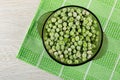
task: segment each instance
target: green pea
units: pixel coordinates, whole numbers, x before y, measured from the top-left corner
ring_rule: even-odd
[[[54,52],[54,55],[57,56],[58,56],[58,52]]]
[[[73,50],[70,48],[68,48],[68,51],[71,52]]]
[[[73,45],[72,44],[71,49],[75,49],[75,46]]]
[[[92,51],[87,51],[87,54],[91,55],[92,53],[93,55]]]
[[[58,57],[63,58],[64,56],[62,54]]]
[[[73,12],[73,17],[77,17],[77,13],[75,12]]]
[[[76,36],[75,39],[77,41],[79,41],[79,36]]]
[[[82,45],[82,41],[78,41],[78,45]]]
[[[77,20],[81,20],[79,19],[82,17],[78,16],[76,18]]]
[[[56,18],[52,18],[51,20],[52,22],[56,22]]]
[[[74,31],[70,31],[70,35],[74,35]]]
[[[65,34],[61,31],[60,34],[61,35]]]
[[[70,12],[69,11],[68,16],[72,16],[72,13]]]
[[[75,60],[75,64],[78,64],[79,62],[79,60]]]
[[[77,46],[77,50],[80,50],[82,48],[79,46]]]
[[[87,57],[87,53],[85,52],[83,52],[82,57],[85,58]]]
[[[63,26],[65,26],[66,28],[67,25],[66,21],[65,23],[64,21]]]
[[[68,65],[69,64],[72,64],[72,60],[67,60]]]
[[[62,19],[60,19],[59,18],[58,23],[62,23]]]
[[[75,50],[74,48],[73,53],[76,53],[76,49]]]

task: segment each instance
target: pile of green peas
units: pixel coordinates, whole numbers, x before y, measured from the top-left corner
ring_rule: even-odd
[[[68,8],[63,8],[57,11],[53,14],[50,16],[45,25],[44,30],[44,40],[45,46],[50,55],[54,57],[54,59],[55,59],[60,62],[66,64],[78,64],[84,62],[92,57],[95,53],[95,49],[97,49],[100,36],[100,32],[98,28],[98,26],[99,26],[97,21],[91,13],[86,10],[85,10],[81,8],[71,7],[66,7]]]

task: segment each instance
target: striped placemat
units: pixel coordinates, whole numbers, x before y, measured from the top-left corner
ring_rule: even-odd
[[[25,38],[21,47],[18,56],[17,54],[17,58],[26,62],[33,65],[34,66],[44,70],[55,75],[60,77],[65,80],[120,80],[120,0],[41,0],[38,9],[32,22]],[[71,67],[62,65],[54,61],[49,57],[42,44],[42,41],[37,30],[37,25],[36,23],[40,16],[49,11],[52,11],[62,6],[66,6],[64,5],[77,5],[88,8],[90,10],[97,16],[100,21],[101,22],[105,37],[106,37],[105,40],[104,44],[105,46],[105,51],[101,51],[102,54],[104,54],[101,58],[91,61],[83,65],[75,67]]]

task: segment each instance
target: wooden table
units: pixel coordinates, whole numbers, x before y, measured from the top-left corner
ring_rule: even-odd
[[[59,78],[52,75],[44,71],[32,66],[21,61],[16,58],[16,56],[19,50],[21,44],[29,27],[29,23],[30,24],[32,19],[34,16],[34,15],[39,3],[39,0],[0,0],[0,80],[59,80]]]

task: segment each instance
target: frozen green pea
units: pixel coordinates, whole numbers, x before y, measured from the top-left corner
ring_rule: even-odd
[[[79,36],[76,36],[75,39],[77,41],[79,41]]]
[[[86,26],[91,26],[92,24],[92,22],[90,22],[86,24],[88,25]]]
[[[68,16],[72,16],[72,13],[70,12],[69,11]]]
[[[68,55],[65,55],[65,58],[68,58]]]
[[[68,23],[69,26],[72,26],[73,24],[73,22]]]
[[[87,16],[90,14],[87,10],[86,13]]]
[[[72,54],[73,53],[69,52],[68,55],[71,56]]]
[[[56,30],[58,33],[60,31],[58,27]]]
[[[60,35],[64,35],[64,34],[61,30]]]
[[[58,24],[58,22],[55,22],[56,27]]]
[[[73,53],[76,53],[76,49],[75,50],[74,48]]]
[[[64,37],[67,38],[70,36],[66,34],[65,33]]]
[[[68,48],[68,51],[71,52],[73,50],[70,48]]]
[[[77,17],[77,13],[75,12],[73,12],[73,17]]]
[[[56,50],[60,50],[60,46],[58,44],[56,47]]]
[[[72,8],[69,10],[72,12],[74,12],[74,9]]]
[[[64,50],[64,45],[61,45],[61,50]]]
[[[74,45],[77,46],[78,45],[77,42],[74,42]]]
[[[86,29],[90,30],[90,26],[86,26]]]
[[[87,48],[85,47],[83,47],[83,51],[87,51]]]
[[[52,30],[49,28],[47,28],[47,32],[50,32]]]
[[[92,44],[92,48],[96,48],[96,45],[94,44]]]
[[[57,33],[55,33],[55,37],[59,37],[59,34]]]
[[[87,54],[92,55],[93,54],[92,51],[87,51]]]
[[[65,21],[67,21],[68,18],[65,16],[64,15],[62,19]]]
[[[82,31],[84,34],[86,30],[83,26]]]
[[[73,22],[74,20],[73,16],[72,18],[71,16],[68,21],[69,22]]]
[[[78,45],[82,45],[82,41],[78,41]]]
[[[78,29],[79,34],[81,31],[81,29]]]
[[[74,61],[76,65],[77,64],[79,63],[79,60],[76,60]]]
[[[83,47],[87,47],[87,43],[85,42],[83,42]]]
[[[74,35],[74,31],[70,31],[70,35]]]
[[[52,50],[55,51],[56,51],[55,46],[52,46]]]
[[[60,10],[56,12],[58,15],[62,13],[61,12]]]
[[[75,49],[75,46],[73,45],[72,44],[71,49]]]
[[[98,42],[99,40],[100,39],[96,38],[95,41]]]
[[[54,55],[57,56],[58,56],[58,52],[54,52]]]
[[[63,8],[62,11],[65,12],[68,10],[65,8]]]
[[[60,35],[59,40],[63,40],[63,37],[61,36]]]
[[[90,43],[90,37],[88,36],[86,36],[86,41],[89,41]]]
[[[53,44],[52,40],[50,43],[50,46],[54,45]]]
[[[75,10],[78,12],[76,13],[81,13],[81,10],[79,9]]]
[[[79,19],[82,17],[78,16],[76,18],[77,20],[81,20]]]
[[[66,34],[69,34],[69,31],[67,29]]]
[[[79,46],[77,46],[77,50],[80,50],[82,48]]]
[[[83,52],[82,57],[85,58],[87,57],[87,53],[85,52]]]
[[[67,60],[68,65],[69,64],[72,64],[72,60]]]
[[[53,29],[56,29],[58,27],[54,26],[53,25]]]
[[[65,59],[63,58],[59,59],[62,61],[60,62],[65,62]]]
[[[53,50],[51,49],[50,48],[49,53],[53,53]]]
[[[65,26],[66,28],[67,25],[66,21],[65,23],[64,21],[63,26]]]
[[[72,38],[72,42],[75,42],[75,40],[76,39]]]
[[[62,23],[62,19],[60,19],[59,18],[58,23]]]
[[[49,24],[50,29],[53,25],[51,24]]]
[[[62,54],[58,57],[63,58],[64,56]]]
[[[76,21],[75,23],[77,26],[80,25],[79,21]]]
[[[88,55],[87,57],[88,59],[92,57],[92,55]]]
[[[58,28],[62,28],[62,25],[60,24],[59,23]]]
[[[91,31],[90,33],[89,31],[88,36],[90,36],[91,38],[92,35]]]
[[[76,53],[76,57],[80,57],[79,58],[81,57],[81,53],[79,51]]]
[[[68,56],[70,57],[68,58],[72,60],[74,58],[72,56]]]
[[[68,51],[66,50],[65,49],[64,54],[68,54]]]
[[[51,32],[55,32],[55,29],[51,29]]]
[[[63,29],[64,30],[68,29],[64,26]]]
[[[82,57],[82,61],[86,61],[88,59],[84,57],[83,59]]]
[[[56,18],[52,18],[51,20],[52,22],[56,22]]]
[[[98,32],[97,30],[96,35],[99,35],[99,31]]]
[[[66,15],[65,14],[63,11],[61,14],[62,17]]]

